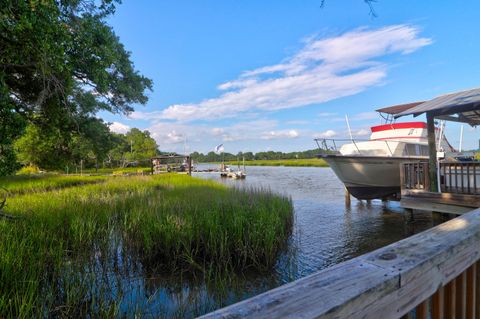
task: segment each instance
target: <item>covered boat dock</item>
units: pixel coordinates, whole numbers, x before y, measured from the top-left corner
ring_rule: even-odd
[[[443,95],[422,103],[412,103],[412,106],[394,113],[393,117],[397,118],[409,115],[418,116],[426,113],[427,122],[429,157],[428,162],[406,163],[401,166],[401,176],[402,196],[401,203],[403,207],[407,208],[459,214],[467,212],[480,206],[480,161],[465,161],[453,160],[438,150],[435,132],[435,120],[442,120],[465,123],[474,126],[480,125],[480,88]]]

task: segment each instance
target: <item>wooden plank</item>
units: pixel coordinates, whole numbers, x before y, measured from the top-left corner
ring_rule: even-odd
[[[401,199],[400,204],[403,208],[437,212],[461,215],[472,211],[475,208],[453,205],[449,205],[438,203],[432,201],[414,198],[409,197],[404,195]]]
[[[428,315],[428,301],[425,301],[416,307],[415,311],[416,315],[416,319],[427,319]]]
[[[304,278],[204,316],[204,318],[326,318],[398,318],[406,314],[433,295],[439,288],[453,280],[479,259],[480,253],[480,209],[456,218],[419,234]]]
[[[455,281],[453,280],[445,286],[445,318],[448,319],[455,319],[456,313],[455,304],[456,306],[456,302],[455,291],[456,293],[455,285]]]
[[[351,316],[356,309],[398,289],[399,280],[398,275],[382,268],[365,262],[359,257],[293,282],[232,306],[217,311],[204,318],[248,318],[298,318],[299,314],[305,318],[313,318],[321,316],[325,318],[346,318]],[[341,307],[347,303],[350,307]]]
[[[406,164],[402,163],[399,166],[400,177],[401,193],[402,195],[407,185],[406,186],[405,174]]]
[[[478,195],[461,194],[447,193],[436,193],[428,192],[417,190],[409,190],[405,191],[403,195],[408,197],[426,199],[434,201],[445,204],[456,204],[464,206],[472,207],[476,208],[480,207],[480,196]]]
[[[466,313],[466,318],[469,319],[475,319],[475,310],[476,312],[475,298],[476,290],[475,292],[476,274],[476,264],[473,265],[467,269],[466,278],[466,308],[467,306]]]
[[[466,167],[467,169],[467,174],[466,172],[467,178],[467,193],[470,194],[472,193],[470,182],[470,164],[467,163]]]
[[[427,133],[429,153],[429,169],[430,191],[434,192],[438,192],[437,177],[437,154],[436,145],[434,115],[430,112],[426,112],[427,122]]]
[[[476,266],[477,271],[476,282],[476,286],[475,288],[476,292],[476,296],[475,296],[477,308],[476,307],[475,319],[480,319],[480,261],[477,261]]]
[[[428,163],[423,163],[423,167],[424,181],[424,190],[430,190],[430,181],[428,173],[429,169],[428,167]]]
[[[444,314],[444,287],[440,287],[437,291],[432,297],[432,307],[431,311],[432,319],[445,319]]]
[[[466,317],[466,274],[467,273],[463,272],[455,279],[456,283],[456,318],[462,318],[462,319]]]
[[[473,183],[474,193],[477,194],[477,165],[473,165]]]

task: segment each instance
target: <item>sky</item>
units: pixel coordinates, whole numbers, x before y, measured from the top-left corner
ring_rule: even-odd
[[[316,148],[314,138],[348,138],[348,131],[345,119],[347,114],[353,135],[358,138],[368,138],[371,126],[383,123],[375,109],[398,104],[431,99],[439,95],[480,86],[478,54],[480,47],[477,24],[480,1],[395,1],[379,0],[373,4],[376,16],[372,16],[369,7],[361,0],[327,0],[321,8],[321,0],[285,1],[262,0],[212,0],[196,1],[124,0],[115,13],[108,21],[128,51],[137,70],[154,81],[153,92],[146,92],[150,99],[145,106],[135,105],[135,111],[128,116],[103,112],[98,115],[111,124],[111,130],[123,133],[133,127],[149,131],[163,151],[210,152],[216,145],[223,144],[226,152],[299,151]],[[465,126],[463,148],[478,148],[479,130]],[[447,139],[457,148],[460,140],[460,125],[449,122],[446,127]],[[425,120],[405,117],[397,121]]]

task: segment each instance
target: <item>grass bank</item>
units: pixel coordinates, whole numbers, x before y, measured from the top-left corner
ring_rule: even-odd
[[[278,166],[301,167],[328,167],[328,164],[322,159],[318,159],[300,159],[278,160],[257,160],[245,161],[245,165],[252,166]],[[235,161],[230,161],[225,164],[232,165],[238,165],[239,162]],[[242,165],[243,161],[240,161],[240,165]]]
[[[122,316],[124,291],[118,283],[130,280],[132,264],[144,269],[159,269],[172,272],[199,272],[204,274],[237,270],[263,270],[272,266],[290,234],[292,223],[292,206],[290,200],[265,191],[232,189],[211,181],[202,180],[183,175],[165,175],[155,176],[115,177],[81,177],[82,185],[72,186],[70,177],[41,177],[28,183],[23,177],[0,179],[0,184],[17,193],[9,198],[4,212],[21,218],[12,220],[0,218],[0,317],[46,317],[54,316],[69,317]],[[35,182],[42,186],[31,186]],[[91,178],[92,183],[84,183]]]
[[[50,191],[52,190],[83,185],[100,183],[106,180],[106,176],[77,176],[73,175],[69,176],[65,176],[57,174],[41,174],[35,175],[20,175],[0,178],[0,187],[7,190],[8,194],[23,194],[41,192]]]

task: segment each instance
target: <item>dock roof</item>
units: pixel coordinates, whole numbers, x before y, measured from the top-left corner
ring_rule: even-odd
[[[376,112],[384,113],[389,114],[395,115],[410,109],[416,106],[425,102],[426,101],[420,101],[418,102],[414,102],[386,107],[379,109],[376,110]]]
[[[408,115],[412,115],[417,116],[427,112],[433,113],[436,118],[452,121],[468,123],[473,126],[480,125],[480,88],[477,88],[468,90],[442,95],[403,111],[395,115],[395,118]]]

